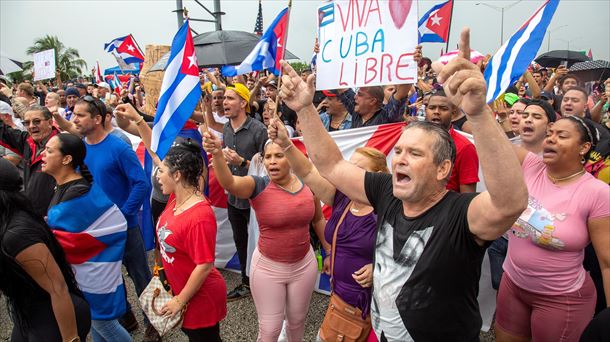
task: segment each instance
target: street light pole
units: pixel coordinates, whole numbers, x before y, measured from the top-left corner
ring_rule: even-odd
[[[504,37],[503,38],[504,22],[504,12],[524,0],[519,0],[509,5],[501,7],[499,6],[492,5],[485,3],[477,3],[474,5],[483,5],[493,9],[500,12],[501,14],[501,19],[500,46],[502,46]]]
[[[550,45],[551,37],[551,33],[560,29],[568,26],[567,23],[566,25],[562,25],[553,29],[549,30],[548,31],[548,37],[547,48],[547,52],[550,51]]]

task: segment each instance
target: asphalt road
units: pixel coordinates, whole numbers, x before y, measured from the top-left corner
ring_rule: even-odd
[[[256,341],[258,325],[254,303],[251,297],[228,303],[228,311],[227,316],[221,323],[221,336],[223,340],[229,342]],[[315,341],[318,329],[325,313],[328,301],[328,297],[314,292],[310,305],[306,321],[304,341]],[[0,341],[9,341],[12,325],[8,316],[5,300],[3,298],[0,302]],[[227,271],[221,270],[227,284],[227,289],[233,289],[239,282],[241,278],[239,274]],[[163,341],[187,341],[186,337],[180,330],[176,329],[164,337]],[[137,307],[137,300],[132,282],[126,277],[126,281],[128,289],[128,298],[134,307]],[[134,341],[141,341],[144,331],[144,329],[141,324],[139,329],[132,334]],[[495,340],[492,333],[481,333],[481,341],[490,342]],[[140,324],[143,321],[142,312],[139,310],[134,310]],[[91,341],[90,336],[87,340]]]

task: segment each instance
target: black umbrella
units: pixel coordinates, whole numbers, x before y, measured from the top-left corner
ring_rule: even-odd
[[[570,73],[575,74],[580,80],[584,82],[591,81],[603,81],[610,78],[610,62],[603,60],[596,60],[594,61],[589,61],[576,63],[570,67]]]
[[[564,50],[554,50],[543,54],[539,56],[534,61],[544,67],[557,67],[563,62],[567,62],[568,67],[578,62],[590,61],[590,58],[581,52],[576,51]]]
[[[193,39],[198,62],[200,67],[220,67],[224,65],[238,65],[244,60],[260,40],[259,36],[255,34],[243,31],[228,31],[223,30],[207,32],[197,35]],[[170,53],[167,53],[154,64],[148,72],[165,70]],[[299,58],[287,50],[285,54],[285,59],[297,59]]]

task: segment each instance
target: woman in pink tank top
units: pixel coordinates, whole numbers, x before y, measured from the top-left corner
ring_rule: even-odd
[[[575,116],[570,116],[559,120],[549,127],[543,146],[543,158],[519,148],[517,154],[521,162],[529,194],[528,206],[509,231],[508,253],[503,266],[505,272],[502,278],[497,299],[496,324],[496,341],[578,341],[584,329],[593,317],[596,300],[596,290],[590,275],[583,268],[584,249],[589,243],[593,244],[601,267],[606,300],[610,299],[610,219],[610,188],[584,170],[582,162],[593,149],[599,138],[599,133],[591,122]]]
[[[224,157],[220,140],[215,136],[205,132],[204,137],[204,147],[213,157],[212,162],[217,180],[221,186],[236,197],[250,200],[251,206],[255,212],[260,232],[258,243],[253,255],[250,268],[250,285],[257,312],[259,328],[258,341],[277,341],[282,327],[282,322],[286,320],[286,329],[288,341],[303,341],[305,319],[317,276],[317,261],[310,243],[309,226],[311,222],[325,248],[329,248],[324,239],[325,220],[322,215],[319,202],[308,187],[292,173],[283,149],[278,145],[268,141],[264,149],[264,164],[267,176],[235,176],[231,174]]]

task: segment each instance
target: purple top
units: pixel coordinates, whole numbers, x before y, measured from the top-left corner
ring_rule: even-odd
[[[374,212],[364,216],[355,216],[348,212],[345,217],[338,232],[335,259],[333,291],[345,302],[362,310],[364,318],[369,313],[371,300],[371,288],[364,288],[353,279],[352,274],[364,266],[373,262],[376,233],[376,225],[377,217]],[[325,238],[328,243],[332,244],[334,229],[350,200],[344,194],[337,190],[335,195],[331,217],[328,221],[325,230]]]

